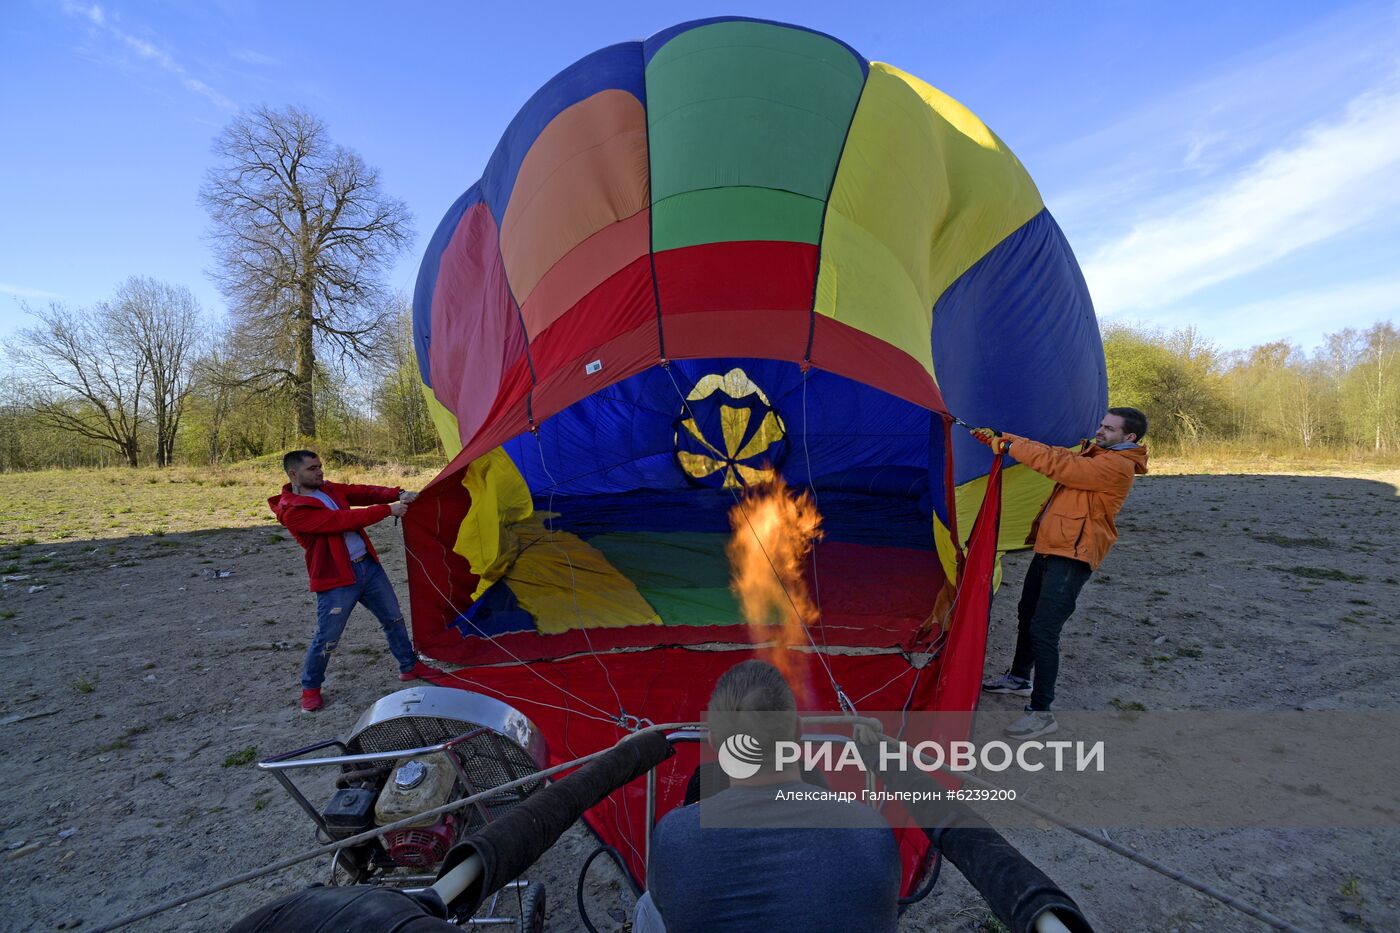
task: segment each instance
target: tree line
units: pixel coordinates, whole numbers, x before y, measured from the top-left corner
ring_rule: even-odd
[[[10,369],[0,380],[0,470],[114,464],[222,463],[266,455],[313,440],[372,458],[408,459],[438,449],[416,373],[408,302],[383,284],[388,267],[413,241],[412,219],[404,203],[383,191],[378,172],[352,151],[332,141],[322,121],[302,109],[258,107],[239,116],[214,141],[215,162],[198,194],[209,215],[215,279],[230,308],[227,320],[215,321],[200,308],[187,288],[136,276],[119,285],[112,298],[90,307],[27,308],[34,323],[6,343]]]
[[[127,464],[226,463],[266,456],[312,442],[345,458],[406,460],[441,451],[419,384],[408,301],[385,288],[385,272],[413,241],[412,219],[404,203],[382,190],[378,172],[354,152],[332,141],[323,123],[305,110],[258,107],[234,119],[213,144],[215,161],[199,194],[209,216],[215,268],[211,271],[230,308],[226,320],[214,321],[184,287],[135,276],[118,286],[110,299],[82,309],[55,304],[28,309],[34,321],[4,347],[11,366],[0,378],[0,470]],[[1400,450],[1400,335],[1389,321],[1331,334],[1311,352],[1284,340],[1226,353],[1191,328],[1170,332],[1110,323],[1103,332],[1111,404],[1137,406],[1149,415],[1153,444],[1187,452],[1216,442],[1276,453],[1291,450],[1393,458]]]
[[[1102,328],[1111,404],[1137,406],[1149,416],[1152,438],[1171,449],[1189,453],[1215,443],[1266,453],[1310,452],[1389,459],[1400,453],[1400,330],[1387,320],[1363,329],[1347,328],[1326,336],[1320,346],[1309,351],[1289,341],[1275,341],[1232,352],[1219,351],[1194,328],[1166,332],[1132,325],[1110,324]]]

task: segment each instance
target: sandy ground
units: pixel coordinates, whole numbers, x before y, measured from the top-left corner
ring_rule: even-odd
[[[6,774],[0,785],[0,929],[87,929],[209,882],[312,847],[311,825],[271,778],[243,762],[344,733],[367,704],[400,686],[378,628],[363,610],[354,618],[330,671],[327,708],[315,717],[298,714],[296,680],[313,613],[298,549],[270,520],[266,526],[30,544],[22,554],[54,555],[0,593],[0,747]],[[1155,709],[1396,709],[1400,688],[1395,605],[1400,604],[1400,472],[1335,475],[1154,475],[1139,482],[1123,515],[1121,542],[1087,588],[1065,634],[1059,708],[1105,710],[1114,699]],[[1270,910],[1306,929],[1400,929],[1400,830],[1124,832],[1113,838]],[[1061,830],[1009,830],[1007,836],[1076,898],[1099,930],[1251,930],[1258,923]],[[220,929],[261,903],[326,875],[319,860],[203,900],[133,928],[144,930]],[[904,929],[993,930],[985,906],[956,871],[948,870],[933,895],[905,915]],[[575,879],[592,840],[577,826],[528,873],[549,887],[550,929],[576,930]],[[1007,560],[1008,589],[995,601],[988,670],[1004,668],[1013,638],[1015,598],[1028,558],[1022,553]],[[590,870],[590,913],[602,928],[618,929],[633,900],[612,868],[600,861]],[[391,527],[379,528],[387,569],[405,597],[403,551]],[[12,548],[19,538],[0,524],[0,534]]]

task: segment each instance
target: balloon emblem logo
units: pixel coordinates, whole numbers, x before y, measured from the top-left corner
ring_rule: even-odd
[[[687,477],[697,485],[733,489],[772,480],[787,451],[786,429],[780,416],[773,409],[768,397],[741,368],[736,368],[723,375],[711,374],[700,379],[681,407],[675,434],[676,457]]]

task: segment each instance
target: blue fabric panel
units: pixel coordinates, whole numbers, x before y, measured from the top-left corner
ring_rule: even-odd
[[[675,458],[675,428],[681,408],[671,381],[665,371],[656,366],[587,397],[540,424],[538,435],[523,434],[503,445],[532,489],[537,493],[597,493],[636,488],[682,488],[689,485]]]
[[[804,389],[799,372],[795,387],[773,402],[784,421],[792,447],[783,471],[786,478],[794,484],[810,484],[814,477],[828,476],[855,469],[901,466],[928,469],[928,428],[931,412],[852,380],[830,373],[811,369]]]
[[[1107,406],[1106,368],[1096,318],[1084,279],[1062,232],[1048,211],[1042,211],[996,246],[947,289],[933,310],[932,347],[936,378],[949,411],[970,424],[1014,432],[1052,445],[1070,445],[1093,433]],[[956,482],[960,484],[987,473],[992,458],[988,449],[970,438],[965,429],[954,426],[953,443]],[[931,485],[942,488],[942,427],[935,423],[930,433]]]
[[[694,29],[718,23],[731,22],[748,22],[765,24],[812,33],[823,37],[845,48],[861,66],[863,75],[868,74],[869,63],[863,56],[847,43],[833,36],[803,26],[765,19],[737,16],[719,16],[691,21],[673,26],[655,33],[644,42],[644,63],[649,64],[654,55],[669,41],[681,33]]]
[[[805,382],[799,365],[782,361],[730,358],[673,361],[668,370],[657,366],[583,399],[541,424],[538,435],[523,434],[504,445],[535,494],[590,494],[633,489],[686,489],[693,484],[675,458],[677,427],[690,408],[704,424],[709,411],[717,420],[719,404],[708,402],[685,402],[699,378],[741,367],[769,400],[788,432],[786,459],[777,464],[790,483],[807,484],[811,476],[828,476],[848,470],[887,467],[928,469],[929,411],[830,372],[810,371]],[[713,442],[722,437],[715,426],[707,436]],[[700,452],[700,446],[689,442],[683,449]]]
[[[412,306],[413,322],[413,336],[420,376],[425,386],[432,387],[429,365],[429,348],[431,341],[431,310],[441,257],[466,210],[483,200],[479,183],[470,188],[453,204],[439,224],[428,244],[418,273]]]
[[[525,631],[534,632],[536,628],[533,616],[519,605],[518,599],[504,580],[500,580],[487,589],[485,593],[453,621],[450,625],[465,637],[471,636],[488,638],[508,633]]]
[[[646,102],[641,43],[634,41],[610,46],[589,54],[561,71],[542,86],[523,106],[509,125],[488,162],[480,182],[499,228],[523,159],[539,135],[554,117],[569,107],[604,90],[617,89],[631,93],[645,106]]]
[[[820,492],[824,491],[862,493],[867,495],[919,499],[927,492],[929,481],[928,469],[924,467],[900,466],[883,466],[879,467],[858,467],[818,477],[810,484]]]
[[[641,532],[687,531],[728,535],[732,531],[728,515],[735,502],[735,493],[725,489],[691,489],[683,490],[647,490],[587,496],[536,497],[536,507],[558,514],[548,524],[584,538],[620,531]],[[829,540],[932,550],[934,546],[928,512],[920,513],[915,499],[832,491],[818,492],[818,506],[823,518],[822,528]]]

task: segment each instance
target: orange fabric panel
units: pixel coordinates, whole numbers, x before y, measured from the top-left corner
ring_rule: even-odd
[[[646,255],[650,247],[650,224],[649,211],[645,209],[628,218],[603,228],[575,247],[553,265],[539,281],[522,308],[522,315],[528,335],[531,341],[605,281],[639,257]]]
[[[646,121],[643,105],[627,91],[605,90],[564,110],[545,127],[522,162],[502,223],[500,245],[513,295],[523,305],[555,262],[600,230],[649,207],[648,160]]]

